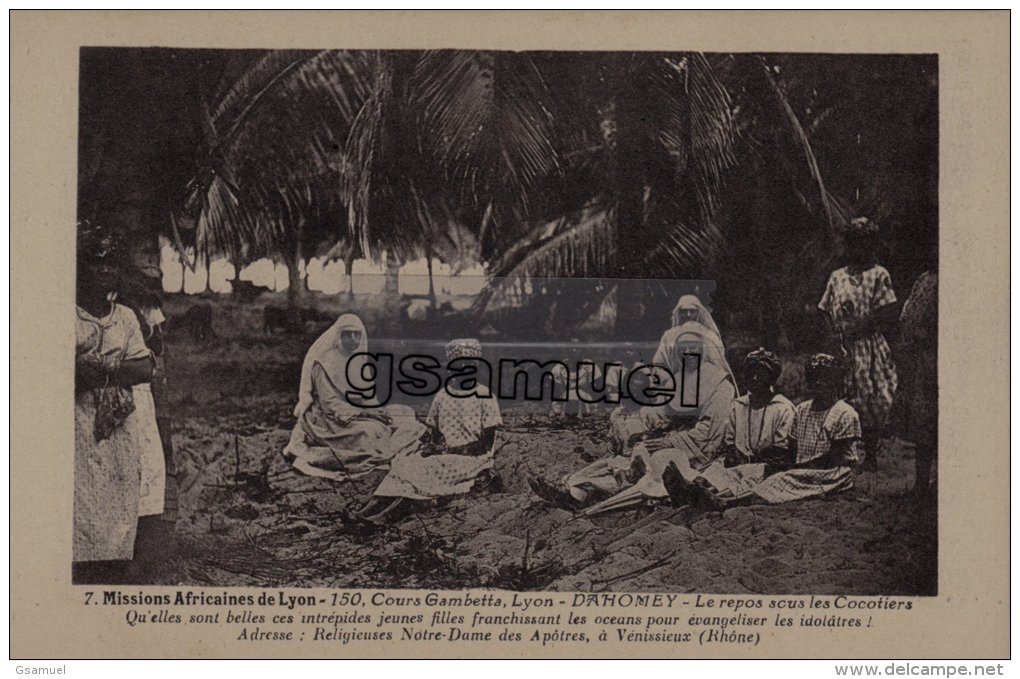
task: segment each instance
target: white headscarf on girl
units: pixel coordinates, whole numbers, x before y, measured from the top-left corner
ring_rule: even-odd
[[[317,362],[323,365],[335,385],[345,389],[346,381],[346,360],[351,355],[367,351],[367,335],[363,322],[356,314],[342,314],[332,326],[322,333],[307,352],[302,365],[298,402],[294,410],[295,417],[300,417],[313,401],[311,372],[313,365]],[[342,331],[359,331],[362,339],[355,351],[348,353],[343,350],[340,343]]]

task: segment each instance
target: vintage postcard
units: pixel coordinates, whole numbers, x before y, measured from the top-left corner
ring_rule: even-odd
[[[1002,13],[740,12],[193,12],[17,12],[12,15],[12,250],[11,657],[166,658],[445,657],[1002,658],[1008,655],[1008,168],[1008,16]]]

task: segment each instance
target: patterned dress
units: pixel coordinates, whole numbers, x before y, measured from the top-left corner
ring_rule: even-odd
[[[419,500],[469,493],[478,474],[493,467],[493,449],[481,455],[440,454],[425,457],[420,453],[393,459],[389,473],[374,492],[376,497],[402,497]],[[479,441],[485,429],[502,426],[502,419],[496,398],[465,395],[455,397],[444,390],[435,396],[426,419],[427,426],[440,432],[448,448],[460,448]]]
[[[162,454],[151,405],[151,394],[147,405],[141,397],[144,390],[135,393],[134,409],[105,436],[96,441],[96,420],[99,401],[112,395],[115,386],[83,391],[75,396],[75,415],[73,557],[74,562],[132,559],[139,510],[155,505],[159,488],[146,488],[144,501],[141,488],[143,459],[153,461]],[[112,366],[121,362],[150,356],[134,312],[122,305],[114,305],[110,313],[100,319],[78,307],[76,324],[76,360],[100,360]],[[159,494],[158,501],[161,512],[162,498]]]
[[[897,375],[888,343],[881,333],[875,332],[844,344],[852,364],[850,379],[851,402],[859,415],[862,427],[869,429],[881,428],[888,418],[897,386]],[[897,301],[888,271],[883,267],[876,265],[869,269],[852,273],[845,267],[833,271],[818,308],[827,314],[838,331],[842,334],[854,323],[869,319],[881,308]]]
[[[753,494],[768,503],[781,503],[850,489],[853,485],[852,466],[861,460],[860,444],[861,426],[857,413],[849,404],[841,399],[825,410],[813,410],[813,401],[809,400],[797,406],[791,438],[795,440],[796,450],[796,463],[802,464],[829,454],[834,444],[841,441],[851,442],[845,457],[837,466],[826,469],[794,469],[780,472],[766,478],[752,489]]]

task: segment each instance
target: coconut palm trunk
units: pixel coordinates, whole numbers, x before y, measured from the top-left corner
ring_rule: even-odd
[[[428,296],[433,307],[435,306],[436,298],[433,275],[433,254],[430,241],[426,246],[427,269],[428,279]]]
[[[307,291],[304,279],[301,274],[301,268],[303,261],[303,240],[305,224],[304,219],[298,219],[295,224],[289,250],[286,254],[286,265],[288,269],[288,279],[287,300],[289,308],[299,307],[305,300]]]
[[[399,296],[399,276],[400,262],[392,252],[387,252],[386,261],[386,273],[384,290],[386,297],[390,298]]]
[[[611,140],[612,156],[612,188],[616,204],[615,247],[615,277],[620,279],[617,283],[615,336],[619,339],[634,339],[634,329],[640,327],[642,303],[642,287],[639,281],[647,276],[647,253],[650,235],[644,217],[646,188],[649,184],[648,161],[652,155],[649,142],[650,133],[648,115],[640,103],[644,100],[634,92],[635,86],[634,70],[628,56],[614,71],[618,81],[614,89],[618,94],[612,109],[615,113],[615,138]]]
[[[345,267],[345,274],[347,278],[347,296],[348,300],[354,300],[353,282],[354,282],[352,270],[355,259],[355,254],[353,248],[349,248],[345,254],[343,259]]]

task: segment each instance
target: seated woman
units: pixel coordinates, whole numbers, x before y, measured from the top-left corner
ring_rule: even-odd
[[[846,490],[852,487],[853,469],[861,460],[861,427],[859,418],[854,408],[841,399],[844,381],[840,362],[830,355],[818,354],[810,358],[806,367],[807,386],[813,397],[797,406],[791,436],[791,455],[784,461],[764,464],[761,472],[762,478],[759,482],[721,488],[710,484],[688,482],[677,465],[671,465],[664,473],[664,480],[674,506],[701,501],[720,508],[743,502],[781,503]]]
[[[484,389],[462,389],[448,383],[446,388],[438,392],[432,402],[426,421],[428,429],[422,437],[422,446],[416,454],[393,459],[389,473],[375,490],[372,500],[358,513],[357,517],[376,523],[397,520],[413,508],[414,502],[467,493],[475,487],[498,485],[499,479],[493,469],[495,434],[503,424],[497,400]],[[472,338],[451,341],[446,347],[446,360],[482,358],[480,343]]]
[[[661,470],[653,477],[646,473],[653,453],[665,451],[691,460],[690,464],[702,468],[713,461],[720,446],[731,403],[735,395],[735,382],[725,357],[721,341],[707,312],[693,296],[684,296],[674,311],[673,321],[681,323],[663,335],[653,363],[665,367],[675,378],[677,392],[672,400],[664,406],[643,408],[642,422],[648,429],[644,434],[631,435],[630,441],[642,440],[626,454],[599,460],[565,478],[562,489],[536,477],[530,478],[530,485],[537,495],[564,508],[579,509],[607,496],[624,492],[592,508],[586,513],[595,513],[640,502],[646,497],[666,497],[666,490],[660,486]],[[690,320],[688,312],[698,314],[698,320]],[[633,486],[640,479],[643,483]]]
[[[348,391],[364,391],[369,385],[352,385],[348,380],[348,374],[361,377],[364,364],[354,355],[367,352],[367,338],[362,320],[353,314],[345,314],[315,342],[308,353],[303,366],[299,402],[295,410],[298,420],[283,454],[299,470],[306,474],[339,480],[354,478],[386,465],[396,456],[413,452],[424,428],[416,419],[410,407],[393,405],[382,408],[358,407],[348,401]]]
[[[726,363],[718,329],[709,312],[694,295],[685,295],[680,298],[671,315],[671,327],[661,338],[653,363],[667,366],[675,376],[684,368],[684,349],[679,346],[680,334],[695,333],[707,339],[701,344],[720,349],[716,354],[717,362]],[[668,428],[672,423],[662,417],[662,409],[642,407],[634,400],[628,400],[612,411],[610,415],[610,437],[615,455],[624,454],[645,438],[654,438]],[[605,377],[610,391],[622,391],[620,379],[633,390],[640,391],[649,386],[648,374],[638,369],[644,365],[639,361],[627,372],[610,370]]]

